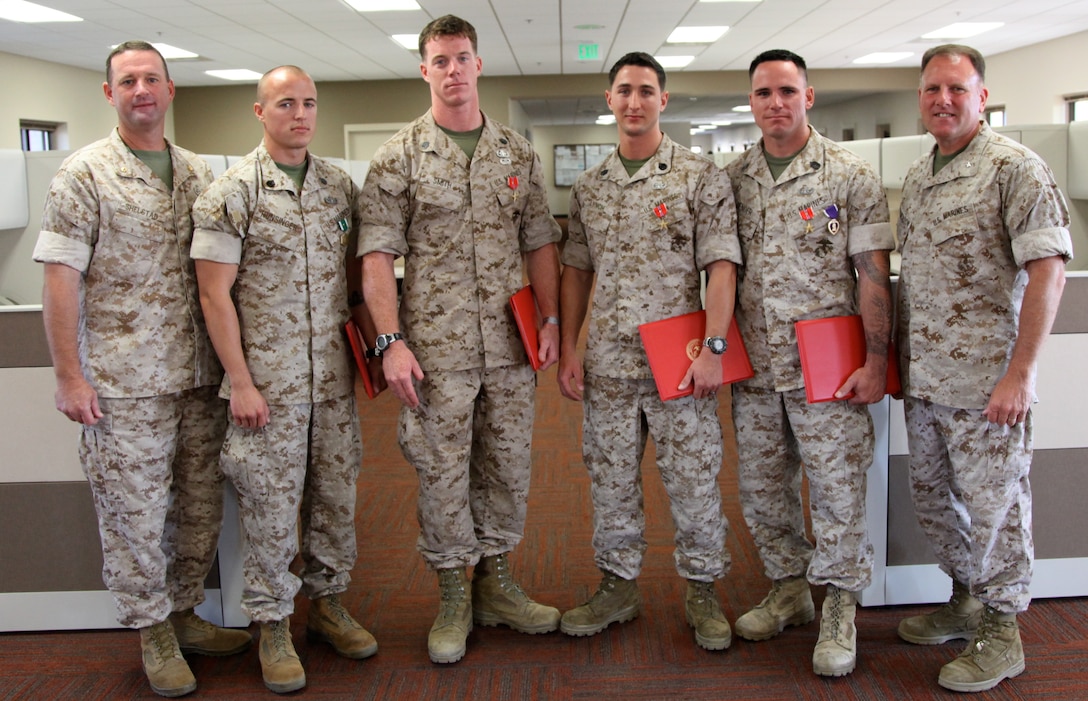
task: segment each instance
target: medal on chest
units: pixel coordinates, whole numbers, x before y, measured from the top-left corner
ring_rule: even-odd
[[[658,217],[661,229],[667,229],[667,224],[666,217],[668,210],[667,206],[664,201],[653,207],[653,213]]]

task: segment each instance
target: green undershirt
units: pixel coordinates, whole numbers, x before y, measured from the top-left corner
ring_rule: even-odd
[[[473,130],[465,132],[458,132],[439,126],[440,129],[463,151],[471,162],[483,130],[483,124],[481,126]]]
[[[630,177],[640,170],[647,162],[653,158],[653,155],[644,159],[634,160],[628,159],[619,154],[621,162],[625,168],[628,175]]]
[[[938,149],[935,153],[933,167],[933,175],[937,174],[941,169],[947,165],[959,155],[965,151],[970,144],[970,141],[967,145],[955,152],[946,156],[941,154]]]
[[[154,151],[146,150],[129,149],[141,161],[149,167],[158,178],[163,181],[169,191],[173,192],[173,177],[171,156],[169,148]]]
[[[775,182],[781,176],[800,152],[799,151],[784,157],[774,157],[765,150],[763,152],[767,164],[773,179]]]
[[[290,177],[296,186],[298,192],[301,192],[305,178],[308,166],[308,158],[298,165],[287,165],[274,161],[276,165],[279,169]]]

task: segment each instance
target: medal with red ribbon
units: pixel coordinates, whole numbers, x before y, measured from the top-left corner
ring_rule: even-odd
[[[512,176],[508,176],[507,182],[508,186],[513,192],[514,200],[516,200],[518,195],[517,190],[519,185],[519,181],[517,176],[510,175]]]
[[[653,212],[659,219],[662,229],[667,228],[665,217],[668,211],[667,205],[663,202],[661,202],[653,208]]]
[[[813,229],[811,222],[815,214],[812,207],[807,207],[799,210],[800,217],[806,222],[806,233],[811,232]]]

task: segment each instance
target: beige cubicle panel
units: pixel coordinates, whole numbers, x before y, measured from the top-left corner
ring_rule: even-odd
[[[1088,277],[1088,273],[1070,271],[1056,322],[1040,356],[1037,385],[1038,403],[1033,407],[1034,455],[1031,477],[1034,508],[1033,522],[1036,562],[1031,591],[1033,598],[1088,596],[1088,512],[1083,505],[1083,495],[1088,493],[1088,431],[1084,430],[1088,407]],[[928,603],[947,600],[951,590],[951,580],[941,571],[915,519],[908,482],[908,449],[901,401],[885,400],[887,408],[875,409],[887,422],[887,468],[870,471],[868,513],[871,536],[884,535],[886,556],[878,559],[873,586],[862,595],[863,605]]]

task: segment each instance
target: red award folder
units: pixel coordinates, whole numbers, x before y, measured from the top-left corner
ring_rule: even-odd
[[[368,398],[373,399],[379,394],[380,390],[376,391],[370,377],[366,355],[367,347],[360,330],[352,319],[348,319],[344,327],[356,366],[363,380],[364,388]]]
[[[794,323],[808,403],[816,403],[836,400],[835,393],[855,370],[864,365],[866,350],[863,324],[860,315],[851,315],[799,321]],[[889,352],[886,394],[895,394],[901,391],[896,353],[890,345]],[[850,398],[851,394],[840,399]]]
[[[538,329],[540,317],[531,286],[527,285],[510,297],[510,303],[516,325],[530,363],[535,371],[540,369]]]
[[[694,359],[701,352],[710,352],[703,347],[705,335],[705,310],[682,315],[640,325],[639,332],[660,397],[665,401],[693,394],[693,385],[682,391],[677,389]],[[753,377],[754,373],[734,318],[726,334],[727,350],[722,356],[723,385]]]

